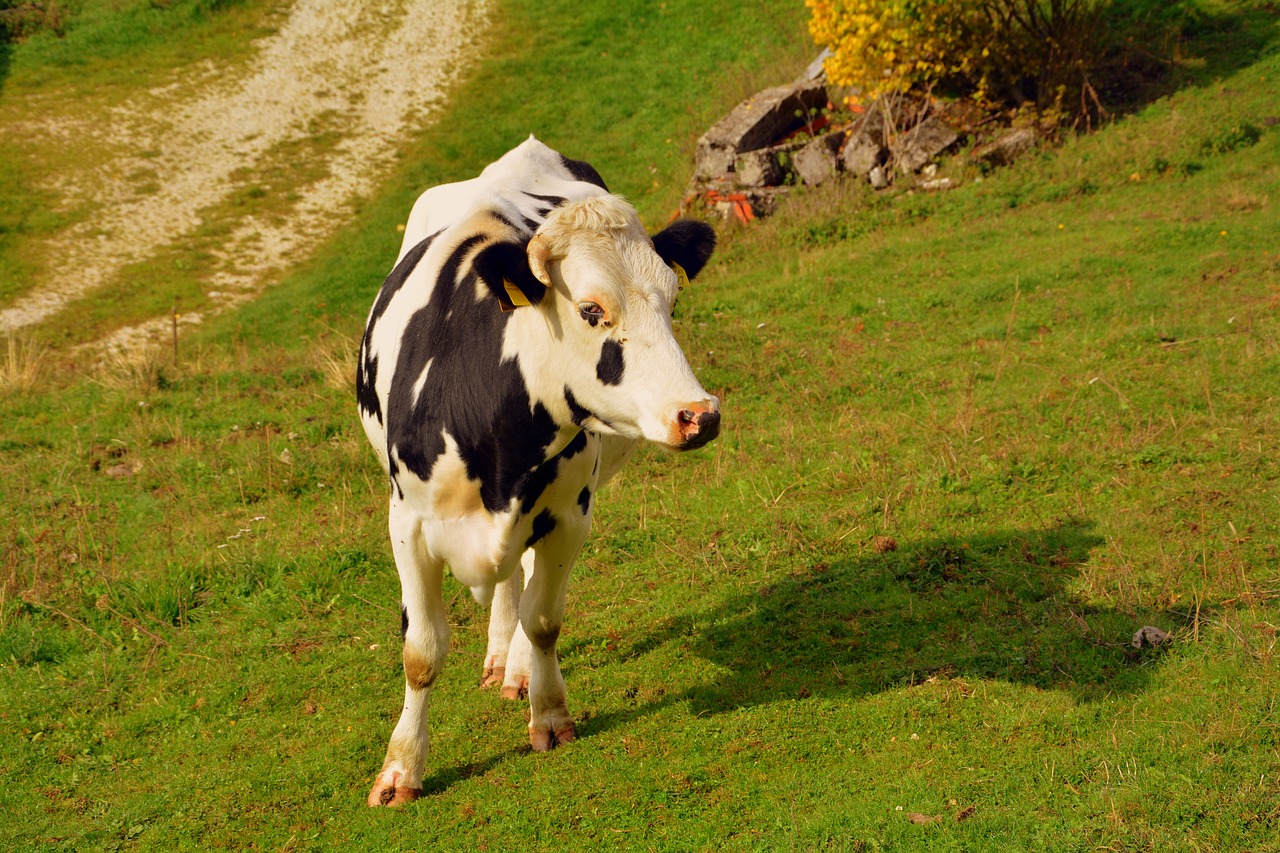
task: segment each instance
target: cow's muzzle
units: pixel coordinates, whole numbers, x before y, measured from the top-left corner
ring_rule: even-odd
[[[672,444],[677,450],[690,450],[702,447],[717,437],[720,427],[720,414],[716,403],[712,402],[708,404],[692,404],[678,412],[676,422],[676,432],[679,438]]]

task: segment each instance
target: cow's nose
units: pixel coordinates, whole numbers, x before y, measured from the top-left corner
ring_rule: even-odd
[[[683,450],[689,450],[704,446],[718,435],[720,424],[720,413],[714,405],[697,404],[688,408],[682,408],[677,417],[677,424],[681,440],[678,447]]]

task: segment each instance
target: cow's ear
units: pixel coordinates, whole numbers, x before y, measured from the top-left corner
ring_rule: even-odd
[[[689,279],[695,278],[705,265],[713,253],[716,243],[716,236],[712,227],[702,221],[680,218],[652,237],[655,250],[668,265],[675,263],[681,266]]]
[[[530,268],[529,255],[524,245],[512,242],[501,241],[489,245],[478,253],[472,263],[473,268],[488,287],[504,312],[520,307],[539,304],[546,291],[546,287]]]

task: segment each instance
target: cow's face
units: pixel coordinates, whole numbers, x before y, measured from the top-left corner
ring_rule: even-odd
[[[703,223],[682,220],[650,239],[630,206],[614,196],[603,196],[563,206],[552,213],[530,242],[527,253],[531,273],[548,289],[538,306],[518,311],[511,328],[536,333],[537,323],[546,342],[541,364],[529,364],[529,337],[517,332],[509,344],[539,397],[562,396],[570,419],[593,431],[651,440],[676,449],[698,448],[713,439],[719,431],[719,401],[702,388],[673,335],[672,314],[681,280],[673,264],[679,264],[689,279],[698,274],[714,248],[714,232]]]

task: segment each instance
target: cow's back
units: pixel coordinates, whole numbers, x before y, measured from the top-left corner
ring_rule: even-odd
[[[423,239],[483,209],[493,209],[521,226],[531,235],[554,207],[561,203],[607,192],[607,187],[597,171],[587,163],[567,158],[530,136],[526,141],[486,167],[478,177],[462,182],[440,185],[426,190],[415,203],[406,224],[399,260]]]

